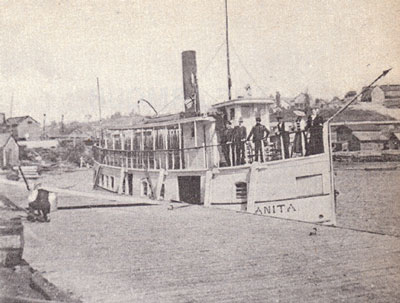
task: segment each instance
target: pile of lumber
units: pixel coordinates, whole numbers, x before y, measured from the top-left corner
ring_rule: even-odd
[[[26,179],[36,179],[40,177],[39,173],[38,172],[38,166],[20,166],[21,169]],[[19,177],[22,178],[21,174],[18,168],[19,167],[14,167],[15,170],[19,172]]]

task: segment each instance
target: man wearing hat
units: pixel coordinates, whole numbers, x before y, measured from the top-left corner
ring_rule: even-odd
[[[233,131],[232,124],[230,121],[226,121],[225,129],[222,133],[221,140],[222,149],[223,153],[226,163],[227,166],[231,166],[234,157],[233,153],[234,149],[230,147],[232,147],[233,135]],[[232,156],[231,153],[231,149],[232,151]]]
[[[263,157],[262,144],[262,140],[268,138],[269,132],[267,128],[263,125],[261,123],[261,118],[257,116],[256,120],[256,124],[251,130],[247,138],[248,142],[252,136],[255,147],[255,161],[258,161],[258,157],[260,153],[260,161],[264,163]]]
[[[245,143],[247,135],[246,127],[244,126],[243,125],[243,120],[240,116],[237,127],[236,125],[233,132],[233,141],[236,151],[236,159],[235,165],[240,165],[245,163]]]
[[[290,137],[289,133],[286,128],[285,121],[284,123],[283,118],[280,114],[279,116],[277,116],[278,125],[277,126],[277,135],[279,135],[280,142],[279,145],[281,148],[281,153],[284,154],[284,159],[290,158],[289,157],[289,151]],[[283,152],[282,150],[283,148]]]

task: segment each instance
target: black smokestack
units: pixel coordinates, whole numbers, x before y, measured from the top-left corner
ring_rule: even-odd
[[[184,95],[185,112],[200,112],[199,91],[198,92],[197,74],[196,55],[195,51],[184,51],[182,54],[183,85]]]

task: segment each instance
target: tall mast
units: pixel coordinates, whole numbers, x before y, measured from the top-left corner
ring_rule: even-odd
[[[99,79],[97,76],[97,83],[98,99],[99,112],[99,116],[100,124],[102,120],[101,111],[101,107],[100,94]]]
[[[225,0],[225,4],[226,22],[226,44],[227,62],[227,68],[228,86],[228,99],[231,100],[231,88],[232,84],[230,72],[230,65],[229,48],[229,44],[228,25],[228,11],[227,0]]]
[[[100,143],[103,138],[102,122],[101,109],[101,105],[100,92],[99,79],[97,76],[97,83],[98,99],[99,114],[99,118],[100,134]]]

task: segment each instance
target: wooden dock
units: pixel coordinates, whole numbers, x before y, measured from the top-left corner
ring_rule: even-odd
[[[25,257],[32,267],[42,272],[46,278],[64,291],[71,291],[85,302],[400,302],[400,206],[396,201],[400,190],[396,187],[399,171],[367,172],[363,170],[342,170],[337,173],[339,195],[338,206],[338,228],[322,226],[224,210],[210,209],[199,206],[190,206],[169,210],[167,203],[155,206],[141,206],[124,208],[61,210],[51,214],[51,223],[25,223]],[[62,194],[58,205],[98,204],[99,200],[94,196],[79,197]],[[0,190],[15,201],[26,196],[26,192],[21,188],[0,184]],[[353,187],[357,179],[357,190]]]
[[[51,224],[27,224],[25,258],[35,268],[43,272],[45,277],[61,288],[79,295],[84,302],[293,302],[394,302],[400,300],[400,238],[334,228],[318,226],[316,235],[311,235],[314,225],[227,211],[192,206],[171,211],[164,206],[153,206],[124,209],[65,211],[54,212]]]

